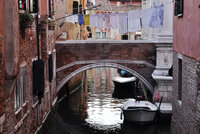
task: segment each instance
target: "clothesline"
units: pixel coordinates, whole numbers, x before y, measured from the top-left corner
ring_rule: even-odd
[[[120,33],[122,34],[130,32],[136,32],[142,29],[143,28],[159,28],[163,26],[164,12],[164,5],[160,5],[158,6],[154,6],[154,8],[148,8],[140,10],[134,10],[126,12],[106,13],[91,14],[85,15],[80,14],[78,15],[72,15],[66,18],[66,21],[72,23],[78,23],[81,25],[83,24],[92,27],[110,29],[110,28],[117,29],[118,27]]]

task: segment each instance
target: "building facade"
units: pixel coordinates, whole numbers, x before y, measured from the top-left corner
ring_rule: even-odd
[[[106,1],[102,0],[94,0],[96,1],[91,1],[95,6],[102,5],[92,10],[89,10],[88,13],[94,14],[102,13],[106,14],[107,13],[126,12],[132,10],[140,10],[141,8],[141,0],[130,0],[126,1],[120,0],[110,0]],[[101,28],[90,28],[91,30],[92,36],[88,39],[93,40],[135,40],[140,39],[141,31],[135,32],[129,32],[125,34],[121,34],[120,35],[118,27],[117,29],[109,28],[111,29]]]
[[[55,60],[55,41],[59,33],[54,29],[58,29],[57,22],[52,22],[55,18],[55,6],[56,4],[54,0],[39,0],[38,3],[39,9],[38,24],[37,26],[36,11],[36,0],[19,0],[15,1],[11,0],[3,0],[0,4],[0,79],[0,133],[5,134],[10,134],[35,133],[37,129],[44,121],[55,100],[57,93],[56,88],[56,74],[55,67],[56,69]],[[37,60],[42,64],[38,64],[41,70],[36,70],[41,72],[41,75],[35,77],[34,69],[34,65]],[[38,79],[40,77],[43,85],[36,87],[35,89],[34,78]],[[42,84],[38,82],[35,82],[39,85]]]
[[[198,13],[200,9],[199,6],[199,1],[192,1],[192,2],[185,0],[175,0],[174,31],[173,29],[174,34],[173,47],[174,54],[173,59],[173,79],[174,77],[173,84],[173,99],[172,97],[173,104],[172,125],[171,130],[172,134],[186,134],[190,133],[195,134],[200,134],[200,51],[199,47],[200,37],[200,27],[199,29],[200,21],[199,15]]]

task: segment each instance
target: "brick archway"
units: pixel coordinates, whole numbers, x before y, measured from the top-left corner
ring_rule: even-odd
[[[57,68],[56,71],[57,91],[59,91],[64,84],[72,77],[76,74],[91,68],[100,67],[112,67],[126,70],[134,75],[144,83],[151,93],[153,93],[153,88],[155,82],[151,76],[155,69],[156,61],[156,48],[155,43],[147,41],[56,41],[56,64]]]
[[[122,69],[126,71],[127,71],[132,74],[140,80],[153,95],[154,90],[153,86],[141,75],[135,71],[125,66],[119,64],[113,63],[97,63],[95,64],[90,64],[82,67],[72,72],[68,75],[59,83],[57,87],[57,91],[59,92],[62,87],[73,77],[79,73],[80,73],[89,69],[93,68],[104,67],[108,67]]]

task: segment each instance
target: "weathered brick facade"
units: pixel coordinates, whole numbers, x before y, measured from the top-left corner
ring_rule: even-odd
[[[0,133],[2,132],[2,128],[5,120],[4,109],[5,105],[4,104],[4,99],[5,83],[5,78],[4,80],[5,76],[4,74],[5,64],[5,48],[4,44],[5,45],[4,41],[5,39],[4,22],[4,2],[1,2],[0,5],[0,21],[1,19],[0,24]]]
[[[199,82],[200,77],[200,72],[199,68],[200,62],[188,57],[184,56],[183,55],[182,62],[182,102],[178,101],[178,72],[178,53],[174,51],[174,55],[173,62],[174,60],[173,71],[173,99],[173,109],[171,133],[174,134],[199,134],[200,132],[200,89],[200,85],[199,87],[200,81]]]
[[[44,73],[45,85],[44,96],[40,105],[38,105],[38,97],[33,95],[33,75],[32,70],[33,66],[33,61],[37,59],[36,26],[34,21],[31,27],[26,28],[23,37],[20,32],[19,18],[19,14],[24,12],[18,10],[18,1],[6,0],[6,2],[1,2],[0,5],[0,133],[5,134],[15,134],[13,133],[22,134],[26,133],[29,134],[35,133],[37,129],[43,122],[52,106],[52,104],[55,99],[57,94],[55,76],[56,76],[55,69],[55,64],[53,66],[54,70],[52,82],[49,82],[49,66],[48,64],[49,54],[52,54],[54,63],[56,58],[55,49],[55,42],[56,38],[54,30],[48,30],[47,24],[44,29],[39,31],[40,53],[40,58],[44,60]],[[15,109],[16,102],[15,98],[16,94],[15,89],[17,83],[17,79],[20,79],[20,91],[19,95],[20,101],[19,108]],[[24,85],[22,74],[23,76],[22,70],[25,69],[25,78],[26,84]],[[26,91],[23,93],[23,87],[26,87]],[[25,93],[25,100],[22,99]],[[45,20],[48,20],[48,16],[46,16]],[[3,19],[5,16],[5,20]]]

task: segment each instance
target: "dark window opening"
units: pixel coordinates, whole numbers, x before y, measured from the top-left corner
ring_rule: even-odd
[[[88,38],[92,38],[92,33],[89,33]]]
[[[18,0],[18,8],[21,10],[27,10],[27,1],[25,0]]]
[[[175,13],[174,11],[175,16],[182,16],[183,14],[183,0],[175,0],[175,11],[174,9]]]
[[[128,40],[128,35],[121,35],[121,40]]]
[[[54,15],[54,9],[53,4],[53,0],[49,0],[49,16],[51,19],[52,15]]]
[[[73,14],[78,14],[78,2],[77,1],[73,1]]]
[[[39,1],[35,0],[29,0],[29,9],[30,13],[37,13],[37,4],[38,6],[37,2]]]

